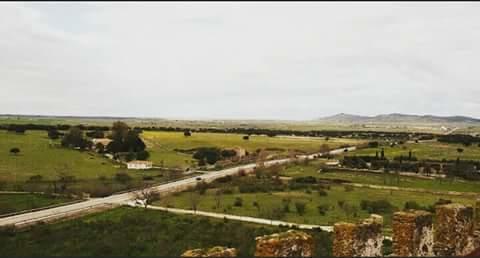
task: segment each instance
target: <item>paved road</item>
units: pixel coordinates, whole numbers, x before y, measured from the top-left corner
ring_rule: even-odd
[[[272,220],[260,218],[234,215],[219,213],[208,212],[188,210],[184,209],[168,208],[148,205],[147,208],[150,209],[165,211],[178,214],[189,214],[217,218],[221,219],[226,218],[232,220],[247,222],[259,224],[279,226],[281,225],[290,226],[296,226],[301,229],[312,229],[319,228],[324,231],[333,232],[333,226],[323,226],[317,225],[301,224],[282,221],[276,220]]]
[[[138,194],[138,191],[125,192],[127,193],[116,194],[108,197],[92,199],[82,202],[49,209],[22,214],[4,218],[0,218],[0,226],[12,225],[19,226],[27,224],[31,224],[36,222],[45,221],[68,217],[83,213],[89,210],[92,210],[110,205],[120,205],[125,204],[129,201],[135,199]],[[229,175],[235,175],[241,170],[253,170],[257,164],[249,164],[232,168],[211,172],[207,174],[196,177],[189,178],[152,187],[151,190],[161,193],[164,192],[169,192],[182,191],[189,187],[192,187],[196,185],[199,177],[206,182],[210,182]],[[278,164],[284,164],[293,161],[293,159],[287,158],[277,160],[267,161],[264,163],[266,167]],[[301,160],[306,159],[313,159],[326,153],[317,153],[319,154],[303,155],[297,156],[297,159]],[[350,147],[330,151],[329,153],[333,155],[343,153],[347,148],[347,151],[352,151],[356,149],[356,147]]]
[[[457,130],[461,128],[456,127],[454,128],[444,134],[447,135],[451,134]]]

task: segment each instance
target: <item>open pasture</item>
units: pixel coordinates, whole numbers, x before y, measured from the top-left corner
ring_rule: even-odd
[[[180,132],[155,132],[145,131],[142,135],[143,140],[147,143],[147,148],[151,155],[150,159],[156,164],[161,164],[162,160],[165,167],[186,167],[191,165],[194,160],[191,155],[175,151],[175,149],[179,149],[188,150],[201,147],[215,147],[224,148],[241,147],[245,149],[249,152],[254,152],[260,148],[272,149],[280,154],[287,154],[289,150],[296,150],[306,152],[316,152],[320,151],[320,146],[326,144],[331,148],[336,148],[344,144],[355,145],[364,141],[342,138],[330,138],[328,141],[323,138],[305,138],[297,137],[291,138],[278,136],[274,137],[260,136],[252,135],[249,140],[244,140],[241,134],[200,133],[193,133],[192,136],[186,137]]]

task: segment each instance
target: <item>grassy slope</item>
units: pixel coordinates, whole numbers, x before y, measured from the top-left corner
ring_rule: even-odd
[[[119,208],[102,213],[88,216],[81,219],[49,225],[40,225],[26,232],[14,233],[0,233],[0,256],[163,256],[178,256],[188,249],[212,247],[217,245],[233,247],[237,248],[240,256],[253,256],[256,236],[284,231],[284,229],[254,225],[230,221],[216,220],[199,217],[173,215],[157,211],[127,208]],[[331,254],[331,241],[330,234],[322,232],[313,233],[317,244],[317,255],[327,256]]]
[[[45,195],[37,194],[0,194],[0,214],[4,214],[37,208],[48,206],[65,202],[69,201],[70,199],[62,197],[53,197]]]
[[[39,175],[43,176],[43,180],[49,180],[58,179],[58,171],[63,171],[75,177],[76,182],[69,188],[76,191],[96,192],[100,191],[105,192],[119,191],[142,184],[142,178],[147,175],[152,177],[154,181],[149,181],[149,183],[165,181],[171,179],[167,173],[156,170],[150,170],[146,171],[138,170],[128,170],[128,174],[134,179],[126,184],[122,184],[114,179],[116,173],[123,171],[127,171],[126,168],[120,168],[118,164],[111,161],[99,155],[87,152],[58,147],[50,147],[50,140],[46,136],[46,132],[42,131],[27,131],[25,135],[21,135],[13,133],[9,133],[0,130],[0,187],[8,190],[29,191],[29,189],[17,188],[26,186],[25,181],[35,175]],[[51,190],[51,184],[47,183],[38,184],[34,191],[42,191]],[[10,154],[9,151],[13,147],[18,147],[21,151],[19,155],[15,156]],[[98,179],[102,176],[106,179],[102,181]],[[66,165],[68,169],[61,169]]]
[[[290,138],[258,136],[251,136],[248,141],[242,139],[243,136],[238,134],[199,133],[195,133],[190,137],[185,137],[183,133],[175,132],[145,132],[141,135],[146,142],[151,154],[151,160],[158,165],[163,159],[165,166],[169,167],[176,166],[183,167],[188,165],[192,160],[191,155],[175,152],[174,149],[190,149],[200,147],[231,147],[240,146],[252,152],[259,148],[280,148],[285,150],[290,149],[294,149],[311,152],[318,151],[322,144],[327,144],[332,148],[337,147],[343,144],[354,144],[360,142],[356,140],[348,139],[331,138],[328,142],[321,138],[316,138],[306,139],[298,138],[294,139]]]
[[[57,173],[55,169],[67,165],[72,175],[78,178],[87,179],[92,179],[102,175],[108,177],[113,175],[118,171],[111,162],[104,158],[86,152],[82,153],[76,150],[54,147],[49,146],[50,141],[47,137],[47,133],[43,131],[27,131],[25,135],[22,135],[0,131],[0,180],[14,180],[15,178],[20,181],[25,180],[34,175],[41,175],[46,179],[51,179],[56,177]],[[10,155],[9,150],[13,147],[18,147],[21,151],[18,156]]]
[[[413,143],[409,143],[402,145],[398,145],[394,147],[384,147],[386,157],[389,158],[400,155],[408,156],[409,150],[412,150],[414,155],[419,159],[434,159],[439,160],[444,159],[454,160],[460,157],[460,159],[479,160],[480,158],[480,149],[477,145],[473,145],[469,147],[466,147],[460,144],[450,144],[433,141],[434,142]],[[380,148],[368,148],[356,152],[357,155],[375,155],[376,151],[380,151]],[[463,153],[458,153],[456,149],[461,148],[464,150]]]

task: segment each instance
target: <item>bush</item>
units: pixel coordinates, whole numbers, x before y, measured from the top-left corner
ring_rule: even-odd
[[[233,194],[233,190],[228,188],[223,188],[222,191],[223,194]]]
[[[304,202],[299,201],[295,202],[295,205],[297,213],[301,216],[303,216],[305,212],[306,208],[306,203]]]
[[[395,208],[389,201],[385,200],[370,201],[368,200],[362,200],[360,204],[361,209],[364,210],[368,211],[370,213],[391,213],[394,209]]]
[[[421,210],[426,209],[417,203],[418,202],[412,201],[408,201],[406,202],[405,202],[404,206],[404,210],[408,210],[412,209],[417,210]]]
[[[198,148],[196,152],[194,153],[193,158],[198,160],[200,161],[205,160],[207,163],[212,165],[222,158],[221,151],[219,148],[213,147],[201,147],[203,148]]]
[[[325,190],[321,189],[319,189],[318,192],[319,196],[328,196],[328,194]]]
[[[116,180],[121,183],[124,184],[125,184],[132,180],[133,179],[130,175],[125,172],[117,172],[115,176],[115,180]]]
[[[236,197],[234,202],[234,206],[237,207],[242,207],[243,205],[243,199],[239,197]]]
[[[35,176],[31,176],[28,180],[30,182],[38,182],[43,180],[43,176],[41,175],[33,175]]]
[[[317,208],[320,215],[323,216],[327,214],[325,213],[329,210],[329,206],[326,204],[321,204],[323,205],[319,205]]]

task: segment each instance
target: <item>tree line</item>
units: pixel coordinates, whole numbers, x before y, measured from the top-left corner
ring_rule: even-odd
[[[177,132],[181,132],[188,136],[195,132],[210,133],[226,133],[250,135],[266,135],[272,137],[280,135],[315,137],[345,137],[365,139],[380,138],[405,139],[413,139],[426,140],[441,136],[435,134],[429,133],[392,132],[374,131],[348,131],[326,130],[314,130],[306,131],[296,130],[274,129],[248,128],[226,128],[222,129],[218,128],[198,128],[194,129],[190,128],[172,127],[134,127],[133,130],[142,131],[154,131]],[[11,131],[25,132],[27,130],[48,130],[66,131],[73,127],[75,127],[81,130],[96,131],[108,131],[113,128],[106,126],[84,125],[71,125],[65,124],[53,125],[31,124],[0,124],[0,129]]]

